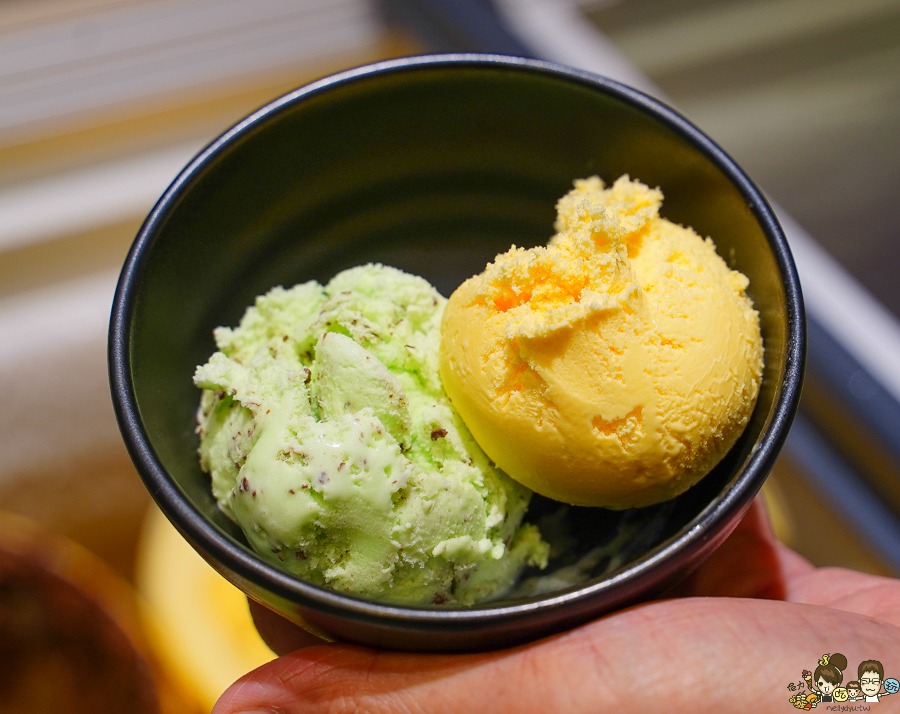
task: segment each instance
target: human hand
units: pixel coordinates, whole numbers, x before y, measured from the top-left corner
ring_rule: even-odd
[[[280,646],[304,646],[244,676],[221,697],[212,714],[350,712],[386,713],[491,711],[501,713],[575,714],[609,708],[626,713],[667,711],[712,712],[732,711],[736,702],[751,702],[763,712],[788,705],[783,683],[823,652],[858,650],[887,663],[900,662],[900,581],[836,568],[817,569],[774,539],[761,501],[757,501],[722,547],[667,599],[639,605],[607,616],[569,632],[511,650],[473,655],[427,655],[384,652],[342,644],[305,646],[315,639],[304,635],[291,642],[296,630],[272,616],[258,620],[266,638],[281,637]]]

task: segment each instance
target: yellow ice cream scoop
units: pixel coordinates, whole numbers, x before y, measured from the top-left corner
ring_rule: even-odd
[[[708,473],[733,445],[750,417],[760,386],[763,352],[758,315],[746,293],[747,277],[727,267],[710,240],[658,216],[663,193],[623,176],[607,189],[598,177],[575,181],[575,188],[557,203],[556,234],[547,246],[526,250],[515,246],[453,292],[443,316],[440,372],[447,393],[482,448],[509,475],[540,494],[569,503],[618,509],[654,504],[680,494]]]

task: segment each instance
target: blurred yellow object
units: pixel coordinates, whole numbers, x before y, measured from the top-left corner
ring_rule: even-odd
[[[143,612],[148,633],[168,674],[181,684],[202,711],[209,711],[226,688],[243,675],[276,657],[259,636],[252,622],[245,595],[221,576],[199,556],[154,505],[147,515],[138,549],[135,581],[144,600]]]
[[[791,518],[791,510],[781,490],[775,482],[770,480],[763,485],[761,494],[766,505],[774,532],[779,541],[793,547],[794,530]]]

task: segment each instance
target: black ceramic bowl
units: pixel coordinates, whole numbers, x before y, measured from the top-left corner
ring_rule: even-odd
[[[124,266],[112,313],[109,354],[113,397],[124,438],[148,489],[177,528],[215,568],[254,599],[299,624],[338,639],[380,647],[425,651],[462,651],[506,647],[568,628],[616,608],[661,594],[703,561],[731,532],[767,476],[788,429],[799,397],[804,351],[803,311],[797,276],[782,232],[760,191],[719,147],[677,113],[635,90],[594,75],[542,62],[497,56],[449,55],[397,60],[349,71],[294,91],[252,114],[207,147],[176,178],[144,223]],[[765,341],[765,374],[757,406],[743,436],[720,465],[694,488],[668,504],[621,513],[585,508],[569,508],[556,523],[571,546],[549,566],[555,573],[581,559],[586,581],[549,592],[531,582],[502,601],[464,609],[400,607],[347,596],[301,581],[274,568],[251,552],[238,528],[218,511],[196,454],[195,415],[200,395],[190,378],[214,350],[213,327],[235,324],[254,297],[274,286],[315,279],[324,282],[341,269],[376,260],[426,277],[445,295],[511,245],[543,245],[552,233],[555,201],[571,187],[572,179],[597,174],[609,182],[625,173],[665,192],[664,216],[714,238],[720,255],[749,278]],[[539,520],[560,506],[536,497],[529,516]]]

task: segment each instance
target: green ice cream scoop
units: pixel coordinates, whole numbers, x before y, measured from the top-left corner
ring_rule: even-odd
[[[288,289],[274,288],[247,310],[237,329],[219,328],[214,332],[218,351],[195,372],[194,383],[204,390],[198,415],[201,467],[211,475],[212,491],[221,509],[240,525],[252,547],[275,565],[306,580],[348,593],[406,604],[468,604],[504,594],[526,564],[545,567],[549,549],[534,526],[521,523],[532,493],[496,468],[473,439],[442,388],[437,368],[441,318],[446,300],[425,280],[384,265],[366,265],[339,273],[324,287],[313,281]]]

